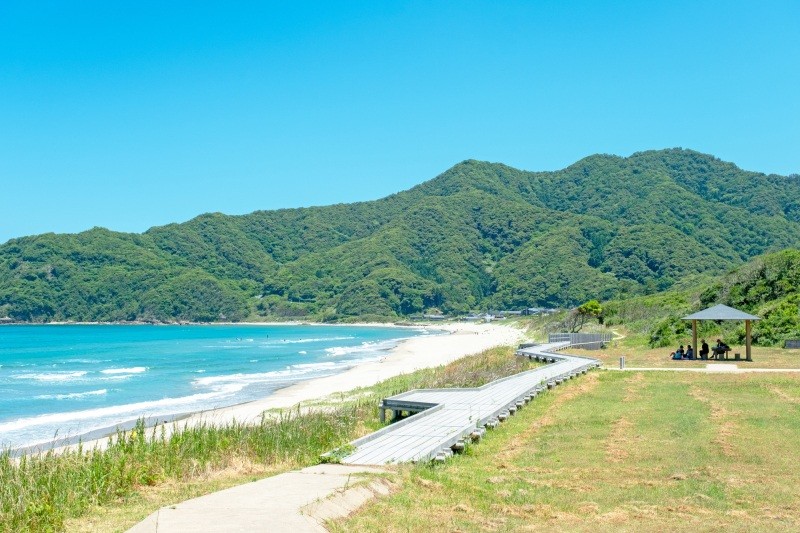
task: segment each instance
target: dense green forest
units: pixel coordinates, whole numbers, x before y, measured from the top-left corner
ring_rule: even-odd
[[[279,319],[331,320],[388,319],[435,309],[445,313],[459,313],[474,309],[570,306],[592,299],[605,300],[648,295],[707,276],[721,276],[754,256],[800,245],[800,179],[788,177],[747,172],[714,157],[685,149],[639,152],[627,158],[597,154],[556,172],[528,172],[493,163],[466,160],[418,187],[375,201],[310,208],[261,211],[241,216],[205,214],[185,223],[153,228],[143,234],[125,234],[98,228],[78,234],[48,234],[12,239],[0,247],[0,317],[37,322],[59,320],[141,321]],[[737,301],[762,296],[762,285],[735,291],[723,284],[710,287],[704,297]]]
[[[623,324],[631,331],[647,335],[651,346],[655,347],[673,345],[676,340],[689,334],[691,323],[680,318],[720,302],[759,316],[761,320],[754,322],[752,334],[754,343],[765,345],[781,345],[785,339],[800,339],[800,249],[787,249],[779,252],[759,256],[721,276],[698,276],[683,284],[657,294],[613,300],[604,303],[602,318],[607,327]],[[741,343],[744,339],[744,324],[740,322],[700,322],[701,334],[709,337],[722,336]]]

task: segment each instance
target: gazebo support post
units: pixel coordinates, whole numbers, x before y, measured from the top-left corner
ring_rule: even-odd
[[[695,358],[699,359],[699,351],[697,341],[697,319],[692,320],[692,343],[693,351],[695,355]]]
[[[752,361],[751,348],[751,320],[745,320],[746,340],[746,361]]]
[[[744,320],[746,332],[746,361],[752,361],[751,346],[751,329],[752,321],[761,319],[758,317],[724,305],[719,304],[704,310],[694,313],[688,316],[683,317],[683,320],[691,320],[694,348],[697,352],[697,320],[713,320],[717,321],[728,320]]]

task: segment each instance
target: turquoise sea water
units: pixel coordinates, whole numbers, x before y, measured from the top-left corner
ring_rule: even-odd
[[[261,398],[276,390],[300,381],[341,372],[360,363],[379,359],[401,339],[426,333],[418,329],[341,326],[167,326],[71,325],[19,326],[0,326],[0,447],[18,448],[41,443],[71,439],[124,425],[138,418],[166,419],[180,414],[240,403]]]

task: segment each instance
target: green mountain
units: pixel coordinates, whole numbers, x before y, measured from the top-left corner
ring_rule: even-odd
[[[587,300],[654,293],[698,275],[719,275],[759,254],[800,245],[800,179],[748,172],[710,156],[683,149],[640,152],[627,158],[596,154],[557,172],[526,172],[500,164],[467,160],[417,187],[376,201],[311,208],[262,211],[242,216],[205,214],[185,223],[153,228],[143,234],[124,234],[98,228],[75,235],[49,234],[13,239],[0,247],[0,314],[24,321],[77,320],[238,320],[261,317],[330,320],[393,318],[434,308],[448,313],[480,308],[519,308],[525,306],[570,306]]]

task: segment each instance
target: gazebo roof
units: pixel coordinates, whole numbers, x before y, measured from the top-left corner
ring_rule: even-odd
[[[752,315],[731,307],[720,304],[714,306],[687,316],[682,318],[685,320],[760,320],[760,317]]]

